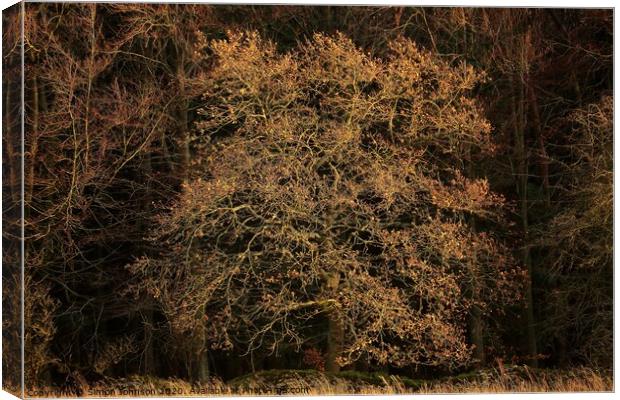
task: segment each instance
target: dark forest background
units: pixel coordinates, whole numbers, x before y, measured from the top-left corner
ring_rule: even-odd
[[[264,369],[304,369],[383,371],[414,377],[443,375],[504,362],[554,368],[584,365],[610,370],[612,364],[613,68],[613,10],[296,6],[244,6],[27,3],[25,7],[25,141],[24,145],[26,386],[60,385],[78,379],[94,381],[106,376],[150,375],[198,381],[214,375],[225,379]],[[463,122],[437,116],[424,148],[431,175],[438,183],[420,180],[452,202],[470,195],[471,204],[427,212],[441,223],[437,232],[415,231],[432,254],[423,259],[431,289],[454,290],[441,277],[454,277],[459,293],[442,306],[428,286],[424,295],[405,293],[403,303],[420,301],[420,318],[388,314],[391,322],[377,322],[373,313],[393,301],[360,277],[358,289],[346,289],[327,272],[299,285],[322,294],[311,298],[316,309],[269,328],[259,341],[248,327],[264,329],[282,312],[243,303],[243,295],[272,293],[277,297],[291,278],[270,270],[256,276],[278,279],[270,288],[247,279],[237,290],[233,308],[199,297],[212,287],[202,279],[224,277],[186,267],[184,233],[188,213],[206,211],[211,187],[200,182],[218,174],[205,171],[234,159],[230,147],[261,153],[234,139],[264,129],[246,110],[255,99],[272,99],[306,85],[322,96],[334,96],[333,110],[350,101],[345,84],[337,90],[316,85],[322,75],[337,77],[339,66],[363,73],[372,69],[370,58],[391,60],[386,74],[364,83],[364,96],[388,102],[387,84],[405,88],[408,76],[420,70],[431,97],[447,102],[444,88],[457,99],[453,114],[472,116]],[[20,91],[20,9],[15,7],[3,11],[3,378],[5,385],[18,384],[19,339]],[[358,226],[349,246],[343,261],[357,257],[400,262],[397,254],[390,260],[386,238],[379,249],[370,247],[374,233]],[[452,237],[471,250],[470,260],[481,260],[492,269],[459,270],[464,264],[437,261]],[[332,309],[323,293],[348,290],[341,299],[361,299],[358,315]],[[246,71],[254,81],[272,85],[240,100],[227,91],[246,78],[235,71]],[[327,130],[342,117],[310,98],[302,107],[315,107]],[[495,297],[477,286],[460,287],[459,276],[482,277],[483,284],[503,293]],[[419,150],[423,144],[384,139],[391,153]],[[262,115],[296,125],[302,116],[275,108]],[[286,53],[307,70],[290,75],[271,72],[287,66]],[[396,113],[427,95],[402,91]],[[339,173],[319,170],[317,174],[339,180],[347,161],[333,159]],[[421,225],[405,211],[393,221],[418,229]],[[310,67],[319,53],[336,66],[315,65],[322,72],[314,76]],[[468,122],[488,136],[457,136]],[[227,102],[244,128],[235,127],[223,105]],[[367,192],[361,200],[372,210],[380,201]],[[380,111],[373,132],[389,129]],[[363,165],[365,156],[344,149],[343,153]],[[277,237],[295,254],[301,244]],[[352,344],[352,335],[374,334],[378,335]],[[451,177],[433,166],[450,162]],[[446,318],[419,326],[429,314]],[[420,59],[405,74],[409,54]],[[441,124],[448,132],[446,142],[437,139]],[[405,252],[408,244],[395,244],[389,251]],[[284,293],[280,303],[263,303],[283,307],[291,301]],[[459,343],[438,344],[448,337],[463,338]],[[469,83],[466,72],[469,67],[478,75]],[[256,230],[252,215],[239,214]],[[419,204],[440,207],[430,197]],[[250,186],[235,195],[251,196]],[[235,222],[224,220],[212,232]],[[260,206],[263,198],[246,200]],[[493,208],[493,219],[482,209]],[[230,194],[230,207],[239,199]]]

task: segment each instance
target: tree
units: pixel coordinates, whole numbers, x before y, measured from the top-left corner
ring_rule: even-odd
[[[22,337],[21,322],[23,318],[21,307],[21,200],[21,158],[20,128],[22,112],[21,102],[21,3],[3,10],[2,15],[3,23],[2,48],[2,105],[2,191],[3,195],[2,208],[2,360],[3,367],[2,374],[3,389],[17,395],[21,395],[21,342]]]
[[[566,359],[576,360],[608,369],[613,364],[609,351],[613,342],[613,187],[613,99],[605,95],[601,100],[574,111],[567,117],[570,134],[568,144],[569,152],[561,159],[553,160],[564,168],[562,185],[557,188],[562,191],[563,202],[561,211],[556,214],[548,224],[537,227],[539,245],[548,252],[546,263],[551,284],[546,293],[543,312],[544,317],[543,333],[546,342],[551,343],[562,337],[567,354],[561,355]]]
[[[133,340],[141,351],[138,370],[148,374],[155,372],[152,350],[158,328],[152,319],[153,301],[147,298],[135,299],[122,296],[128,275],[124,267],[133,256],[148,253],[143,233],[152,202],[173,192],[182,178],[177,178],[180,161],[168,155],[184,145],[185,130],[178,127],[179,106],[185,113],[191,93],[178,93],[180,79],[175,62],[170,68],[168,59],[194,53],[195,48],[179,38],[201,35],[195,20],[203,15],[164,7],[88,5],[30,4],[25,7],[25,185],[26,273],[33,282],[41,282],[59,306],[51,321],[62,340],[46,341],[54,350],[57,369],[62,372],[110,373],[114,362],[101,369],[112,347],[125,350],[114,358],[117,362],[129,354],[127,342]],[[120,321],[131,327],[126,332],[109,332],[109,326]],[[174,41],[183,50],[171,50],[169,43],[170,29],[176,33]],[[26,302],[35,301],[35,294],[27,293]]]
[[[493,151],[488,122],[481,117],[478,104],[467,95],[481,78],[472,68],[462,63],[453,67],[403,38],[390,43],[390,55],[380,60],[365,54],[343,35],[332,37],[317,34],[290,53],[278,53],[275,45],[253,33],[229,33],[228,39],[211,41],[215,66],[202,83],[205,91],[195,141],[197,151],[191,177],[177,200],[158,218],[151,240],[167,244],[158,256],[139,259],[130,269],[145,282],[146,290],[157,298],[174,332],[197,338],[197,353],[212,349],[233,349],[251,354],[296,351],[308,345],[324,346],[331,371],[363,357],[379,365],[425,365],[451,369],[466,365],[471,361],[466,335],[468,313],[475,304],[484,313],[518,299],[518,272],[505,247],[488,232],[472,230],[470,220],[491,221],[501,219],[502,198],[490,191],[486,180],[466,178],[463,166],[468,157]]]

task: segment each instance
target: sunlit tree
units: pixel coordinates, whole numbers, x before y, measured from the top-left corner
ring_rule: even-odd
[[[518,298],[518,272],[504,247],[488,233],[475,231],[470,224],[473,219],[492,220],[500,218],[502,198],[490,191],[486,180],[467,178],[463,167],[473,155],[493,151],[489,126],[469,93],[481,76],[464,63],[453,67],[403,39],[391,42],[389,58],[375,59],[360,51],[347,37],[316,35],[293,52],[280,54],[274,45],[252,33],[229,35],[228,39],[213,41],[210,46],[216,64],[204,83],[204,102],[194,143],[197,150],[192,176],[168,211],[161,214],[152,240],[166,245],[159,257],[143,258],[130,268],[147,282],[147,290],[160,301],[174,331],[201,338],[199,349],[235,349],[245,352],[275,352],[288,347],[299,349],[322,334],[328,371],[362,357],[379,365],[430,365],[449,369],[469,364],[471,356],[466,336],[466,316],[474,305],[486,311]]]

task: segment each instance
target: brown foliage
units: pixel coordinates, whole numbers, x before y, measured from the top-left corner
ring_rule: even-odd
[[[301,349],[317,349],[313,363],[333,372],[335,355],[350,368],[409,368],[412,374],[482,364],[496,355],[539,359],[551,365],[567,362],[608,365],[611,343],[612,270],[612,98],[601,96],[612,87],[612,13],[608,10],[370,7],[240,6],[28,3],[25,7],[25,154],[20,154],[20,18],[17,12],[3,14],[3,202],[4,364],[19,363],[19,301],[19,291],[21,159],[25,161],[25,242],[27,373],[30,382],[86,380],[130,373],[198,378],[191,372],[226,357],[226,371],[216,368],[214,374],[231,377],[256,368],[295,368],[302,365]],[[17,371],[5,368],[4,382],[19,382]],[[518,253],[529,274],[516,267],[511,254]],[[528,306],[520,310],[510,306],[524,297]]]
[[[310,336],[307,328],[332,312],[344,327],[345,348],[338,361],[346,365],[362,356],[381,364],[456,367],[469,363],[464,317],[473,303],[492,308],[515,299],[518,286],[509,254],[489,234],[473,232],[467,219],[496,217],[502,198],[490,192],[484,180],[465,178],[458,170],[470,153],[492,151],[488,123],[480,116],[477,104],[467,96],[480,77],[468,66],[451,67],[404,39],[391,43],[391,54],[383,60],[367,56],[342,35],[332,37],[317,35],[293,52],[278,54],[274,45],[252,33],[230,33],[228,39],[211,42],[216,64],[208,78],[196,144],[199,150],[191,180],[185,185],[178,201],[160,219],[152,240],[168,243],[169,252],[134,263],[131,271],[142,276],[148,290],[161,303],[174,330],[192,332],[204,331],[204,347],[277,352],[281,346],[302,347]],[[329,276],[338,276],[336,290],[326,290]],[[470,281],[476,281],[476,296],[471,291]]]

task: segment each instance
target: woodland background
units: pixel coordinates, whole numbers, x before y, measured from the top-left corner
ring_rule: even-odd
[[[74,385],[114,377],[140,375],[202,382],[214,376],[226,380],[256,371],[278,369],[381,371],[415,378],[443,376],[505,362],[557,369],[582,365],[610,371],[612,363],[613,69],[612,10],[297,6],[246,6],[26,3],[25,8],[25,306],[27,387]],[[5,386],[17,385],[19,356],[20,54],[20,9],[13,7],[3,12],[3,379]]]

